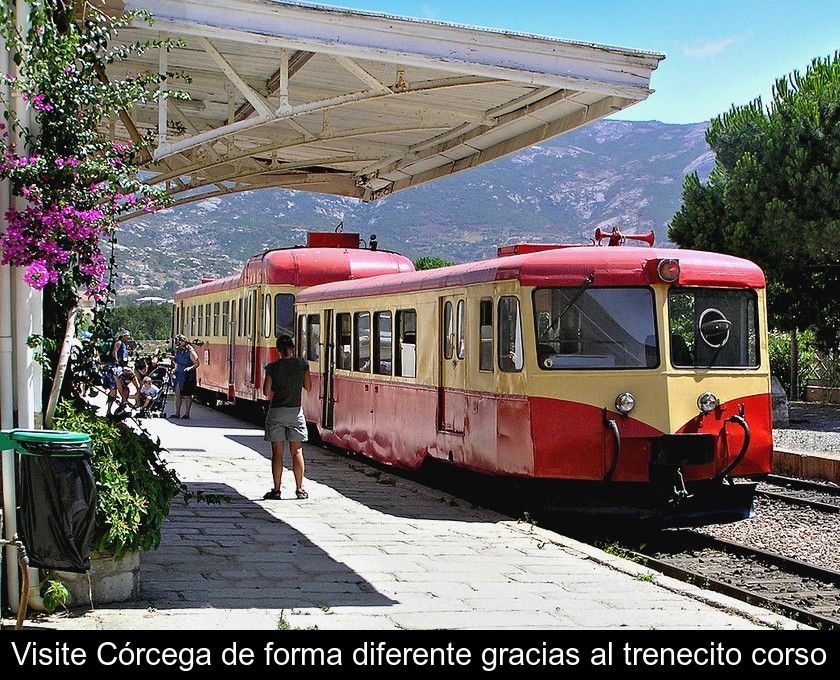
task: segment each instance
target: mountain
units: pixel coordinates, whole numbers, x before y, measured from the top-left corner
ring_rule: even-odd
[[[658,244],[667,244],[667,224],[680,206],[683,176],[694,171],[706,180],[715,160],[704,139],[706,124],[673,125],[656,122],[635,122],[604,120],[482,166],[415,187],[368,205],[354,199],[275,189],[217,197],[132,220],[121,227],[117,249],[120,295],[127,299],[140,295],[171,294],[178,288],[196,283],[201,277],[216,277],[236,272],[247,258],[266,249],[303,244],[308,230],[332,230],[342,220],[346,231],[359,231],[363,238],[376,233],[381,248],[400,252],[414,259],[422,255],[437,255],[462,262],[494,256],[497,245],[520,242],[586,242],[598,226],[607,231],[617,224],[627,233],[655,230]]]

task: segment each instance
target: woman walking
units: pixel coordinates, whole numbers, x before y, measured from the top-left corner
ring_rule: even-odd
[[[308,363],[302,358],[294,356],[294,340],[289,335],[282,335],[277,338],[276,346],[280,354],[280,359],[265,366],[263,393],[270,402],[265,428],[265,440],[272,442],[272,465],[273,487],[263,498],[269,500],[277,500],[281,498],[281,481],[283,470],[283,460],[284,442],[288,442],[296,486],[296,498],[301,499],[309,498],[307,492],[303,489],[304,463],[302,443],[307,440],[307,428],[301,404],[302,390],[311,390],[311,379],[308,368]]]

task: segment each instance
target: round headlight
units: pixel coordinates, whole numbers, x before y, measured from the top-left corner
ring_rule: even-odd
[[[616,410],[623,415],[629,414],[635,406],[636,402],[635,397],[629,391],[621,394],[616,398],[615,403]]]
[[[662,259],[658,264],[657,268],[660,279],[664,282],[669,283],[674,283],[679,279],[680,271],[679,261],[676,259]]]
[[[717,408],[719,404],[717,397],[712,392],[706,392],[701,394],[697,401],[698,407],[702,413],[706,413],[710,412]]]

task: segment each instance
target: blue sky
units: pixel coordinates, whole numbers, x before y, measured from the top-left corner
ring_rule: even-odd
[[[339,0],[322,4],[579,40],[663,52],[667,57],[653,74],[652,86],[656,91],[648,100],[614,116],[621,119],[640,120],[654,119],[672,123],[687,123],[708,120],[736,103],[742,105],[760,94],[767,101],[774,79],[796,69],[804,70],[813,57],[829,55],[840,48],[840,2],[836,0],[643,0],[455,0]]]

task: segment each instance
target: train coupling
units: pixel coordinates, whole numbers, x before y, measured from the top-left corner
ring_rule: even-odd
[[[692,494],[687,490],[682,470],[685,465],[706,465],[714,459],[715,441],[713,436],[708,434],[682,433],[684,434],[663,435],[653,440],[650,473],[650,479],[653,485],[661,490],[670,506],[677,507],[692,498]]]

